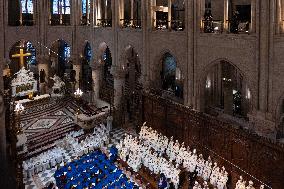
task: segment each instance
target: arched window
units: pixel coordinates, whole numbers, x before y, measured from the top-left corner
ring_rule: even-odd
[[[181,75],[180,70],[177,66],[175,58],[169,53],[166,53],[163,58],[162,73],[161,72],[162,80],[162,89],[171,93],[175,96],[181,98],[183,98],[183,88],[181,79]]]
[[[103,27],[111,27],[112,25],[112,13],[111,4],[111,0],[97,0],[96,3],[96,26]]]
[[[123,9],[123,15],[121,16],[122,20],[121,18],[122,23],[122,27],[141,28],[141,0],[124,0]]]
[[[9,10],[9,19],[8,24],[11,26],[18,26],[22,25],[26,26],[30,26],[34,25],[34,7],[33,0],[22,0],[18,1],[14,0],[9,0],[8,4]]]
[[[217,115],[223,113],[231,115],[237,117],[245,118],[249,110],[249,104],[251,100],[251,93],[245,80],[242,74],[239,69],[238,69],[233,65],[226,61],[223,60],[209,68],[208,72],[206,76],[206,81],[204,82],[205,90],[205,95],[203,99],[205,107],[205,112],[213,115]]]
[[[224,4],[224,0],[205,0],[201,8],[201,18],[203,15],[202,28],[205,33],[221,33],[224,31],[237,34],[240,33],[249,33],[249,32],[253,33],[255,29],[255,8],[256,6],[255,1],[249,0],[244,0],[240,1],[236,0],[226,0]]]
[[[14,74],[19,71],[20,68],[24,66],[25,68],[30,70],[34,72],[35,74],[37,73],[35,69],[36,69],[36,50],[33,46],[31,42],[27,41],[20,41],[16,43],[15,43],[11,49],[10,52],[10,57],[11,61],[10,66],[12,73],[13,74]]]
[[[82,11],[81,21],[81,25],[88,25],[90,24],[90,20],[91,4],[91,0],[83,0],[81,1],[82,5],[81,7],[82,7],[81,11]]]
[[[65,41],[61,40],[58,40],[53,43],[51,48],[50,50],[51,68],[51,74],[52,76],[55,74],[60,77],[62,78],[66,75],[68,79],[70,75],[70,73],[73,67],[70,61],[69,60],[71,52],[71,48],[70,47]]]
[[[70,0],[51,0],[50,3],[51,16],[50,20],[50,24],[53,25],[70,25],[70,17],[71,9]]]
[[[172,0],[170,4],[168,1],[158,0],[153,0],[151,9],[152,9],[153,29],[161,30],[165,30],[168,29],[176,31],[180,31],[184,30],[185,26],[185,1],[183,0]]]

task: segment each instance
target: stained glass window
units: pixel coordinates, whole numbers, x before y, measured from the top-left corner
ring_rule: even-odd
[[[31,56],[27,57],[27,64],[35,65],[36,63],[36,51],[34,47],[32,46],[31,42],[28,41],[26,45],[27,51],[28,52],[32,53],[31,54]]]
[[[29,14],[33,14],[33,0],[21,0],[21,9],[23,14],[27,13]]]
[[[71,53],[71,51],[70,47],[66,45],[64,48],[64,54],[65,60],[70,57]]]
[[[55,14],[70,14],[70,0],[53,0],[52,9],[53,9],[52,13]]]

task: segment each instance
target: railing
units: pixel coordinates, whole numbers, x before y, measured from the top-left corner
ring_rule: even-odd
[[[31,19],[25,19],[21,20],[23,21],[19,20],[13,22],[9,22],[9,24],[8,22],[9,26],[33,26],[35,24],[35,20]]]
[[[141,20],[139,19],[120,19],[120,20],[122,23],[121,27],[124,28],[128,28],[141,29],[142,23],[141,25]]]
[[[223,21],[219,20],[202,20],[202,24],[201,28],[204,33],[222,33],[224,28]]]
[[[241,34],[247,33],[246,34],[250,33],[250,30],[251,26],[250,22],[240,22],[229,20],[225,21],[227,22],[228,28],[228,33]]]
[[[153,20],[154,30],[167,30],[169,29],[175,31],[183,31],[185,27],[184,24],[185,23],[181,20],[170,20],[172,21],[164,20],[157,20],[155,19]],[[169,26],[169,22],[170,24],[170,29]]]
[[[250,32],[251,24],[248,22],[238,22],[226,20],[226,25],[224,25],[224,22],[220,20],[202,20],[201,29],[202,32],[205,33],[219,33],[219,34],[224,32],[228,33],[239,34],[249,34]]]
[[[168,28],[168,22],[170,21],[166,20],[160,20],[154,19],[153,21],[154,27],[155,25],[154,29],[157,30],[167,30]]]
[[[69,17],[65,17],[61,18],[52,18],[49,20],[49,24],[53,26],[60,25],[71,25],[70,17],[68,18]]]
[[[82,16],[80,20],[81,25],[84,26],[89,26],[90,24],[90,19],[85,16]]]
[[[96,26],[99,27],[112,27],[112,19],[97,19],[97,23]]]
[[[171,20],[171,29],[175,31],[183,31],[185,27],[184,24],[185,23],[181,20]]]

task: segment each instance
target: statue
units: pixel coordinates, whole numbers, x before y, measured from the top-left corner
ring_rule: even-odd
[[[52,88],[53,91],[52,92],[53,94],[62,95],[63,91],[62,93],[62,89],[65,85],[65,84],[61,79],[60,77],[55,74],[52,78],[51,76],[50,79],[52,79],[54,82],[54,84]]]
[[[56,88],[60,88],[64,86],[65,84],[61,79],[60,77],[55,74],[52,78],[51,76],[50,79],[52,79],[54,82],[54,86],[52,87]]]

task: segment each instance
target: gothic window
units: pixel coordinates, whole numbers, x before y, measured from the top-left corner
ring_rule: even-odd
[[[112,25],[112,13],[111,4],[111,0],[98,0],[96,3],[97,8],[96,11],[96,26],[103,27],[111,27]]]
[[[50,24],[53,25],[70,25],[70,17],[71,11],[70,0],[51,0],[50,7],[51,5],[51,15]]]
[[[32,26],[34,23],[34,1],[32,0],[22,0],[18,1],[14,0],[10,0],[8,3],[9,12],[8,17],[9,17],[8,24],[12,26],[18,26],[22,25],[27,26]]]
[[[23,14],[33,14],[33,1],[31,0],[21,0],[21,10]]]
[[[141,28],[141,0],[124,0],[123,10],[124,10],[122,22],[123,27],[140,28]]]
[[[221,61],[221,62],[212,66],[209,70],[206,77],[205,88],[205,98],[204,96],[205,111],[210,114],[215,115],[222,113],[228,114],[232,116],[238,117],[245,118],[249,109],[249,103],[251,99],[251,95],[247,85],[240,71],[236,67],[229,63],[225,61]]]
[[[177,68],[176,60],[175,59],[170,53],[166,53],[163,58],[162,70],[161,74],[162,84],[162,89],[169,92],[170,93],[174,96],[181,98],[183,98],[183,88],[182,84],[181,77],[180,69]]]
[[[183,0],[175,0],[171,1],[171,4],[168,3],[168,1],[158,0],[156,1],[152,1],[152,8],[153,28],[157,30],[166,30],[168,29],[176,31],[180,31],[184,30],[185,24],[185,1]]]
[[[224,4],[224,0],[205,0],[201,8],[201,16],[203,16],[202,24],[202,28],[205,33],[221,33],[224,31],[235,34],[242,33],[247,33],[255,31],[253,25],[254,23],[254,16],[251,14],[255,12],[255,6],[251,0],[241,0],[243,1],[235,0],[227,0]]]
[[[71,55],[71,49],[70,47],[65,41],[61,40],[57,40],[57,41],[53,43],[51,48],[50,50],[51,68],[51,74],[52,76],[55,74],[60,77],[63,78],[65,75],[67,79],[68,79],[70,75],[72,68],[73,67],[69,59]]]
[[[185,26],[185,4],[184,0],[174,0],[176,1],[172,1],[171,10],[171,28],[176,31],[180,31],[184,30]]]
[[[90,24],[90,20],[91,4],[91,0],[83,0],[81,1],[82,5],[82,14],[81,21],[81,25],[88,25]]]
[[[10,53],[10,57],[11,61],[10,66],[12,74],[14,74],[19,71],[19,69],[23,66],[28,69],[36,73],[35,68],[36,70],[36,50],[33,46],[31,42],[27,41],[20,41],[16,43],[15,43],[11,49]],[[23,57],[22,61],[21,58],[21,57]]]

